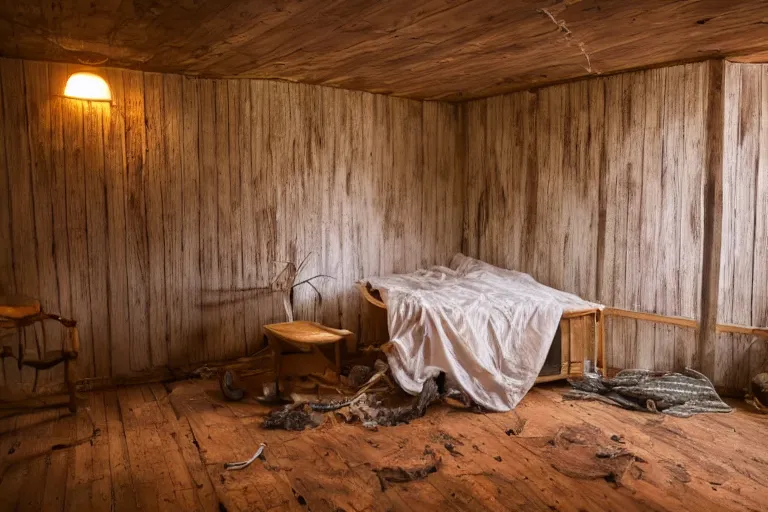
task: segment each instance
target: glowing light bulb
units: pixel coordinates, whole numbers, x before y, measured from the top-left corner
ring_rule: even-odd
[[[64,94],[65,97],[96,101],[111,101],[111,92],[109,87],[105,80],[99,76],[95,74],[87,72],[79,72],[71,75],[66,84]]]

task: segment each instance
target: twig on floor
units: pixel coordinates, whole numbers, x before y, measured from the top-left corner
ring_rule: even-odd
[[[266,443],[261,443],[258,449],[251,458],[246,461],[226,463],[224,464],[224,468],[228,470],[240,470],[246,468],[258,458],[261,456],[266,446]]]

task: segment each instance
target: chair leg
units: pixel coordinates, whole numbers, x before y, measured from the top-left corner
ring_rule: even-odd
[[[275,374],[275,396],[278,397],[280,396],[280,378],[281,356],[281,350],[279,341],[268,335],[265,336],[270,347],[272,351],[273,359],[273,366]]]
[[[345,341],[343,340],[342,340],[335,343],[335,358],[336,370],[337,374],[341,374],[341,343]]]

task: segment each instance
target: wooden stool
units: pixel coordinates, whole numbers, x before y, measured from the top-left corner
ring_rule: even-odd
[[[289,322],[265,325],[264,330],[267,341],[272,350],[274,366],[279,392],[279,381],[281,377],[298,376],[305,376],[311,374],[322,374],[328,367],[338,373],[341,369],[341,343],[354,337],[353,333],[347,330],[330,328],[314,322],[304,321]],[[320,348],[328,345],[334,345],[334,361],[330,360]]]
[[[75,363],[80,348],[79,337],[76,325],[76,321],[63,318],[58,315],[50,314],[43,311],[39,300],[23,296],[0,296],[0,338],[4,337],[17,332],[19,336],[18,349],[18,356],[14,354],[12,347],[7,345],[0,348],[0,360],[9,357],[17,359],[19,371],[25,366],[35,369],[35,380],[34,388],[36,389],[39,371],[51,368],[61,363],[65,365],[65,379],[70,399],[66,405],[74,413],[77,408]],[[61,350],[48,351],[42,354],[37,340],[37,358],[26,358],[26,337],[24,328],[38,322],[50,319],[56,321],[69,329],[70,347],[62,346]]]

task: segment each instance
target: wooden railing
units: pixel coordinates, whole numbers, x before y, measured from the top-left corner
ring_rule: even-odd
[[[647,321],[672,325],[694,329],[698,327],[698,323],[695,319],[673,316],[668,316],[659,314],[627,310],[619,308],[606,307],[604,311],[604,316],[612,316]]]
[[[604,311],[604,316],[611,316],[665,324],[686,328],[697,329],[699,325],[697,320],[689,318],[628,310],[620,308],[606,307]],[[716,324],[716,333],[725,333],[740,334],[768,338],[768,328],[763,327],[736,325],[738,324]]]

